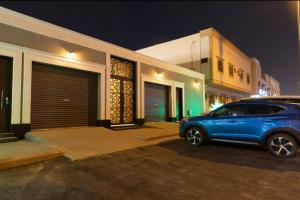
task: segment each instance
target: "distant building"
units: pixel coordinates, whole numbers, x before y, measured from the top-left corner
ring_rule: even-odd
[[[232,43],[213,28],[209,28],[201,31],[198,33],[174,40],[159,44],[139,50],[137,52],[162,60],[185,67],[198,72],[205,74],[206,88],[206,110],[210,110],[211,107],[217,103],[227,103],[247,96],[260,94],[259,91],[265,91],[263,95],[279,95],[280,93],[279,82],[274,78],[266,74],[262,74],[260,64],[258,60],[249,57],[239,49]]]
[[[254,58],[252,58],[252,68],[253,80],[252,84],[254,91],[253,95],[266,96],[279,96],[280,94],[280,83],[273,77],[272,76],[262,72],[262,70],[260,64],[258,60]]]

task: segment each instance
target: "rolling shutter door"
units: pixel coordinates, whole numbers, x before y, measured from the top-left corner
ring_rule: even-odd
[[[31,123],[32,129],[80,126],[92,126],[96,125],[97,115],[97,74],[88,72],[59,67],[38,63],[33,63],[32,70],[32,78]]]
[[[165,121],[167,120],[168,108],[168,87],[163,85],[156,84],[150,83],[145,83],[145,120],[148,121]]]

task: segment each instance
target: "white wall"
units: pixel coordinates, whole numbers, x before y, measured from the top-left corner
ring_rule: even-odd
[[[200,54],[200,37],[199,33],[197,33],[192,35],[174,40],[167,42],[159,44],[142,49],[141,49],[136,52],[158,59],[170,62],[170,63],[180,65],[185,67],[185,63],[194,68],[198,68],[199,66]]]

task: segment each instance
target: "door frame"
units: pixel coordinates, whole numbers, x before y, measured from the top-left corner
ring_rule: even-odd
[[[7,86],[8,92],[7,96],[9,96],[9,101],[11,101],[12,97],[12,82],[13,62],[13,58],[5,56],[0,56],[0,59],[6,59],[8,60],[8,64],[7,68],[9,76],[8,76],[6,80],[7,82]],[[12,105],[10,102],[8,108],[5,118],[7,119],[7,123],[5,125],[5,131],[3,132],[10,132],[11,130],[11,113]],[[3,102],[7,95],[3,96],[1,95],[3,94],[0,94]],[[1,93],[3,91],[1,90],[0,90]]]
[[[129,60],[124,58],[113,55],[110,55],[110,66],[111,64],[111,59],[113,58],[118,60],[123,61],[129,62],[133,64],[133,77],[131,78],[115,75],[112,75],[110,70],[110,78],[112,78],[120,80],[120,119],[120,123],[116,124],[111,124],[112,125],[126,124],[124,122],[123,116],[124,110],[124,106],[123,102],[124,98],[123,85],[123,81],[130,80],[128,81],[132,81],[133,84],[134,94],[132,95],[133,99],[133,121],[130,123],[135,123],[136,117],[137,119],[136,110],[137,110],[136,107],[137,103],[136,98],[136,87],[137,83],[136,79],[137,69],[137,63],[134,61]],[[108,89],[111,90],[111,88]],[[111,93],[111,91],[108,92]],[[111,70],[111,65],[110,68]]]
[[[24,61],[23,90],[27,92],[23,93],[22,111],[22,115],[23,123],[30,124],[31,116],[31,95],[32,73],[32,62],[38,62],[46,64],[78,70],[82,70],[90,72],[98,73],[98,93],[97,116],[97,120],[105,119],[105,76],[105,65],[92,63],[90,62],[86,62],[75,60],[70,59],[66,57],[62,57],[51,54],[44,52],[40,52],[35,50],[32,50],[24,52]]]
[[[177,103],[179,103],[179,119],[176,120],[180,121],[184,116],[182,115],[184,115],[183,108],[184,107],[183,104],[183,98],[184,100],[183,95],[183,89],[179,87],[176,87],[176,105],[177,107]],[[178,90],[180,90],[179,97],[180,101],[179,99],[179,102],[177,102],[177,94]],[[176,118],[177,116],[177,109],[176,111]]]
[[[0,56],[7,57],[12,59],[11,70],[12,70],[11,75],[11,99],[10,120],[9,118],[10,123],[9,125],[11,130],[12,126],[16,124],[21,124],[22,121],[21,116],[22,87],[22,52],[12,45],[7,44],[2,42],[0,42]]]
[[[183,116],[185,112],[185,83],[172,80],[168,79],[163,79],[148,75],[149,74],[141,74],[141,80],[140,78],[141,84],[140,82],[141,88],[140,86],[141,91],[140,94],[141,94],[140,98],[141,104],[141,114],[142,118],[145,118],[145,96],[144,98],[145,92],[145,82],[147,82],[154,83],[171,87],[170,96],[170,100],[169,107],[170,107],[168,115],[171,118],[176,118],[176,87],[181,88],[182,88],[182,92],[183,100],[182,98],[183,112]]]

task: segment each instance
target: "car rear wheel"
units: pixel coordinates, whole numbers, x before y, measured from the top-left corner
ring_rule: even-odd
[[[274,156],[284,158],[294,157],[296,155],[297,151],[297,143],[294,138],[287,134],[283,133],[277,133],[279,134],[275,134],[269,138],[267,142],[267,146],[269,150]]]
[[[201,128],[197,127],[191,127],[187,129],[185,136],[186,141],[190,144],[194,146],[199,146],[203,145],[204,141],[204,135],[205,137],[203,130]]]

